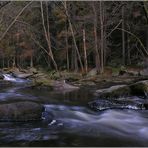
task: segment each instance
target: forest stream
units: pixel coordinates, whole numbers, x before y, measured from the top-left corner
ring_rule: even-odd
[[[88,102],[95,99],[95,97],[92,92],[93,92],[95,88],[83,88],[70,92],[65,93],[53,91],[49,92],[48,91],[30,90],[25,88],[30,85],[30,80],[17,79],[7,74],[8,75],[4,75],[4,82],[12,81],[13,85],[11,87],[3,88],[2,83],[1,85],[0,98],[1,103],[6,102],[13,102],[23,100],[27,100],[38,102],[43,104],[45,108],[45,112],[43,114],[43,120],[39,121],[19,122],[0,122],[0,146],[148,146],[148,110],[142,110],[120,109],[109,109],[97,112],[94,111],[88,108]]]

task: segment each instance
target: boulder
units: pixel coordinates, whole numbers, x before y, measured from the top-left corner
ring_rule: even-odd
[[[38,75],[37,77],[33,79],[31,88],[33,89],[46,90],[48,91],[53,90],[53,80],[52,80],[48,77],[45,75]]]
[[[141,96],[146,96],[147,98],[148,90],[148,80],[143,80],[145,81],[141,81],[128,85],[118,85],[112,86],[108,88],[104,89],[100,89],[95,92],[95,95],[100,97],[101,98],[117,98],[123,96],[134,96],[132,95]]]
[[[100,97],[101,98],[117,98],[123,96],[129,96],[130,94],[130,89],[128,85],[115,85],[117,86],[112,86],[108,88],[104,89],[97,90],[95,93],[95,95]]]
[[[0,74],[0,80],[3,80],[4,78],[3,74]]]
[[[79,87],[72,85],[69,84],[65,82],[65,80],[61,81],[55,81],[53,84],[53,89],[59,91],[66,91],[67,89],[67,91],[71,90],[75,90],[79,89]]]
[[[141,76],[148,76],[148,68],[141,70],[140,73]]]
[[[148,80],[143,80],[145,81],[140,81],[130,85],[131,86],[129,86],[131,90],[131,94],[133,95],[137,95],[140,96],[138,95],[142,96],[147,95],[148,91]]]
[[[97,70],[98,69],[94,68],[88,72],[87,76],[90,77],[88,76],[93,76],[97,75]]]
[[[29,73],[37,74],[38,72],[36,68],[32,67],[28,69]]]
[[[89,107],[93,110],[96,111],[100,111],[108,109],[133,109],[137,110],[138,109],[142,110],[143,109],[147,109],[147,107],[145,103],[144,104],[144,100],[142,103],[141,99],[139,99],[135,97],[136,98],[132,97],[132,98],[127,97],[127,98],[110,99],[99,99],[88,103]]]
[[[11,74],[13,75],[13,76],[17,78],[25,79],[33,75],[32,73],[28,73],[16,72],[18,73],[15,72]]]
[[[5,104],[1,104],[0,107],[0,121],[28,121],[37,120],[41,120],[43,108],[43,106],[39,104],[33,102],[25,101],[24,102],[20,102]]]
[[[130,70],[120,70],[119,75],[124,76],[139,76],[139,72],[138,71]]]

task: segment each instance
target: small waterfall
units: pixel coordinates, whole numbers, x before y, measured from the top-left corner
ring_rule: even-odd
[[[16,77],[15,79],[12,75],[8,74],[3,74],[4,78],[4,80],[9,81],[17,82],[16,81]]]
[[[20,82],[21,83],[27,81],[19,78],[17,78],[14,77],[10,74],[3,74],[4,78],[4,80],[14,82]]]

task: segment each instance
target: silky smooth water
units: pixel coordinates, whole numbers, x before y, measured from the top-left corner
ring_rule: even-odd
[[[17,84],[17,79],[12,87],[2,91],[0,91],[0,101],[13,101],[22,99],[23,100],[32,100],[43,103],[45,107],[45,111],[43,115],[43,121],[33,122],[0,122],[0,146],[148,146],[148,110],[139,110],[117,109],[111,109],[99,112],[95,112],[89,109],[87,105],[88,100],[93,100],[92,90],[84,88],[78,91],[70,92],[62,94],[61,92],[50,92],[42,91],[39,96],[38,90],[25,90],[26,82],[22,81],[24,82]],[[22,87],[25,91],[20,90]],[[11,81],[11,79],[8,80]]]

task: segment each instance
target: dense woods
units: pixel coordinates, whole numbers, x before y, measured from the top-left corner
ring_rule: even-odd
[[[123,1],[95,1],[91,2],[89,1],[85,2],[59,1],[35,2],[18,2],[13,1],[9,2],[0,2],[0,67],[15,67],[24,68],[28,67],[39,66],[46,68],[49,70],[57,70],[55,71],[63,70],[87,73],[91,68],[96,68],[98,73],[99,74],[104,72],[104,68],[108,66],[115,67],[136,65],[137,66],[144,65],[148,55],[148,3],[145,1],[138,2],[134,1],[133,2]]]

